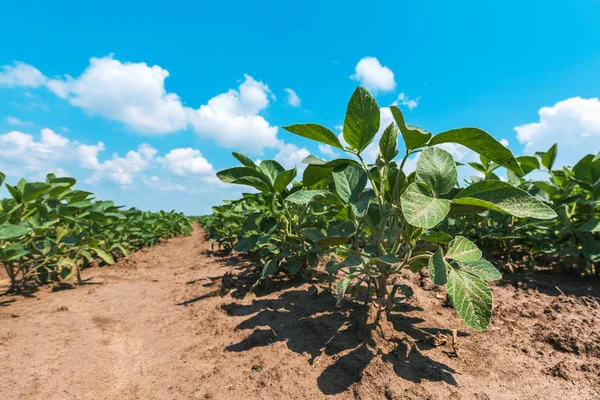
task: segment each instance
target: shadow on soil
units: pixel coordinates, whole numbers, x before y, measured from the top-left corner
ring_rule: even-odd
[[[232,352],[242,352],[257,347],[267,346],[275,342],[284,341],[289,349],[299,354],[308,354],[310,364],[314,364],[322,354],[333,356],[344,353],[325,369],[318,378],[318,385],[323,394],[328,395],[342,393],[354,383],[360,381],[363,371],[376,356],[392,365],[396,374],[403,379],[417,383],[423,380],[442,381],[452,385],[457,385],[453,375],[455,371],[446,365],[430,358],[423,352],[431,348],[424,339],[428,336],[439,333],[449,333],[439,330],[416,327],[424,320],[405,315],[417,310],[405,303],[402,307],[402,314],[393,311],[388,319],[395,331],[405,333],[406,339],[387,339],[396,346],[386,353],[379,350],[370,327],[366,323],[367,318],[365,306],[347,302],[341,308],[336,308],[335,297],[326,290],[319,293],[314,285],[307,290],[293,290],[282,293],[277,299],[257,299],[250,305],[242,305],[235,303],[226,304],[222,308],[231,316],[250,316],[235,329],[252,330],[251,334],[240,342],[229,346],[225,349]]]

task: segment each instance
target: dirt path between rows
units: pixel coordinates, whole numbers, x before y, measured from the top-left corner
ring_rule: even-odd
[[[145,249],[111,267],[93,268],[83,271],[88,283],[75,289],[53,292],[44,287],[30,298],[0,296],[0,398],[7,399],[318,399],[330,396],[345,399],[600,399],[600,316],[598,283],[558,281],[550,275],[545,281],[529,282],[525,277],[509,278],[494,287],[495,313],[490,331],[478,334],[467,328],[450,308],[444,307],[443,293],[418,274],[407,273],[404,278],[416,293],[412,299],[398,305],[389,320],[388,341],[373,343],[363,328],[364,310],[348,300],[338,309],[326,283],[281,280],[269,295],[258,297],[248,293],[252,268],[247,260],[212,255],[198,228],[191,237],[173,239],[152,249]],[[458,358],[451,350],[451,329],[457,329]],[[555,289],[558,283],[565,296]]]

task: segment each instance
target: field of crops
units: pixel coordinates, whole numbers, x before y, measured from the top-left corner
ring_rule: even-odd
[[[46,182],[21,181],[14,186],[2,182],[11,195],[0,203],[0,259],[7,274],[0,332],[0,375],[9,398],[57,398],[85,393],[85,398],[322,398],[330,395],[351,399],[530,399],[599,398],[600,386],[600,153],[589,153],[571,167],[554,168],[559,149],[550,143],[546,152],[517,157],[485,131],[468,126],[435,134],[406,123],[399,107],[390,106],[395,122],[386,127],[379,141],[377,161],[369,163],[362,154],[380,131],[380,107],[368,91],[359,86],[349,100],[341,136],[318,124],[286,125],[285,130],[344,152],[347,157],[328,160],[307,156],[302,169],[286,169],[274,159],[256,162],[241,153],[232,154],[241,165],[216,173],[221,181],[250,188],[242,197],[214,207],[212,214],[195,219],[173,212],[144,212],[93,199],[94,194],[74,189],[75,179],[48,175]],[[447,151],[448,144],[465,146],[479,157],[463,166]],[[405,163],[416,158],[415,170],[409,172]]]

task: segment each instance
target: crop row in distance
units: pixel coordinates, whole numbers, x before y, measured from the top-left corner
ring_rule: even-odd
[[[11,197],[0,200],[0,260],[11,282],[10,291],[23,290],[26,286],[50,282],[80,282],[80,270],[96,259],[108,264],[114,264],[115,258],[128,256],[131,252],[177,235],[191,235],[193,220],[177,212],[144,212],[133,208],[126,210],[110,201],[95,201],[92,193],[75,189],[76,179],[68,177],[57,177],[50,173],[45,182],[28,182],[23,178],[14,187],[5,182],[6,176],[0,172],[0,189],[4,183]]]

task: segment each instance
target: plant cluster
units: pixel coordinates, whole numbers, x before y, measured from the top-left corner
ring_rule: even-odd
[[[310,155],[303,162],[307,165],[300,181],[295,181],[296,169],[285,170],[279,163],[269,159],[258,163],[236,152],[233,156],[243,165],[218,172],[217,176],[224,182],[249,186],[259,191],[213,209],[216,213],[202,219],[209,232],[225,248],[253,252],[261,260],[261,281],[280,270],[294,276],[316,266],[320,257],[330,255],[326,270],[336,282],[336,289],[339,302],[348,293],[362,293],[377,309],[377,321],[390,310],[398,295],[411,296],[410,288],[400,282],[399,275],[402,270],[428,268],[430,278],[435,284],[445,286],[450,300],[461,318],[475,330],[485,330],[489,324],[492,311],[492,295],[487,282],[501,278],[500,272],[482,256],[482,251],[469,238],[470,234],[452,235],[439,227],[451,218],[467,215],[478,215],[487,210],[523,219],[548,220],[556,217],[555,211],[538,198],[511,183],[495,179],[478,180],[463,188],[458,187],[457,165],[451,154],[438,145],[448,143],[460,144],[480,154],[487,163],[504,167],[518,177],[525,175],[522,166],[508,149],[483,130],[476,128],[453,129],[436,135],[415,126],[407,125],[400,108],[390,106],[395,122],[385,128],[379,142],[379,155],[374,163],[366,163],[362,153],[372,142],[380,129],[380,109],[375,99],[363,87],[358,87],[349,101],[343,127],[343,141],[326,127],[316,124],[300,124],[284,127],[287,131],[332,147],[351,156],[327,161]],[[403,168],[408,158],[419,153],[416,171],[406,174]],[[400,158],[398,147],[404,149]],[[398,145],[399,135],[404,145]]]
[[[75,179],[68,177],[58,177],[50,173],[45,182],[28,182],[23,178],[14,186],[4,184],[12,198],[0,199],[0,259],[11,281],[11,290],[17,290],[30,282],[39,284],[51,281],[80,280],[80,270],[96,258],[112,265],[117,257],[127,257],[131,251],[156,244],[160,240],[179,235],[191,235],[191,220],[180,213],[160,211],[156,213],[141,211],[133,208],[126,210],[110,201],[95,201],[92,193],[74,189]],[[0,172],[0,189],[5,182],[5,175]]]

